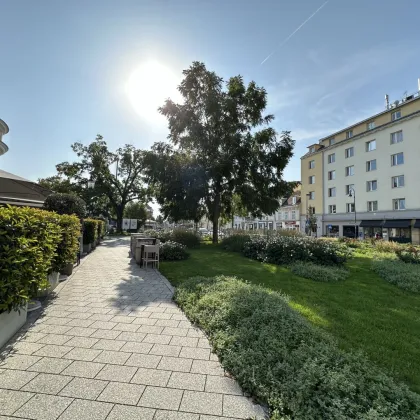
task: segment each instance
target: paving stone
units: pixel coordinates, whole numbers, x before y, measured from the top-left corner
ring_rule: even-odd
[[[222,395],[213,393],[190,391],[185,391],[181,403],[180,410],[190,412],[203,414],[222,415],[222,411],[223,401]]]
[[[188,413],[176,411],[158,410],[155,415],[154,420],[199,420],[199,415],[197,414]]]
[[[93,336],[94,332],[95,334],[96,329],[94,328],[92,328],[74,327],[67,331],[67,335],[75,336],[86,337]],[[102,337],[96,337],[99,338],[104,338]]]
[[[118,340],[121,340],[130,342],[134,341],[135,342],[142,342],[146,336],[146,334],[137,332],[121,332],[119,336],[118,334]]]
[[[115,316],[111,314],[90,314],[89,318],[90,320],[101,321],[108,321]]]
[[[169,344],[169,343],[171,340],[171,336],[167,335],[147,334],[143,341],[144,342],[156,344]]]
[[[131,341],[131,342],[126,343],[121,347],[120,351],[123,351],[131,353],[139,353],[148,354],[154,345],[150,343],[139,343],[135,341]]]
[[[147,386],[138,404],[140,406],[172,410],[178,410],[181,400],[183,394],[183,390]]]
[[[126,343],[125,341],[111,340],[103,339],[101,339],[94,344],[92,348],[96,349],[107,350],[112,350],[117,351],[121,349]]]
[[[54,357],[61,358],[71,350],[72,350],[72,347],[68,346],[56,345],[46,345],[41,348],[41,349],[34,353],[34,355],[38,356],[47,357]]]
[[[178,313],[173,313],[171,317],[171,319],[176,320],[183,321],[187,321],[188,319],[185,315]]]
[[[107,420],[153,420],[155,414],[155,410],[147,408],[130,406],[126,405],[115,405],[110,413],[107,418]]]
[[[91,334],[91,337],[95,338],[104,339],[108,339],[113,340],[117,338],[121,333],[120,331],[114,330],[105,330],[99,329],[97,330]]]
[[[141,326],[137,324],[119,323],[113,328],[113,330],[120,331],[136,332],[139,328]]]
[[[146,334],[161,334],[164,329],[164,327],[155,326],[145,325],[140,325],[138,332]]]
[[[110,312],[110,308],[104,307],[106,308],[97,308],[91,307],[87,307],[84,309],[88,312],[95,314],[108,314]]]
[[[205,389],[208,392],[212,392],[225,394],[238,395],[243,395],[240,386],[236,382],[236,381],[228,377],[213,376],[209,375],[207,377]]]
[[[162,356],[151,355],[147,354],[133,353],[126,362],[125,364],[128,366],[134,366],[146,368],[156,368],[161,360]],[[127,353],[121,353],[124,354],[129,354]]]
[[[197,347],[197,346],[199,339],[197,338],[187,337],[173,336],[170,342],[171,345],[178,345],[184,347]]]
[[[169,313],[152,313],[149,318],[154,319],[166,320],[170,320],[171,318],[171,314]]]
[[[100,340],[99,339],[88,337],[74,337],[66,343],[66,345],[74,347],[85,348],[90,348],[96,343]]]
[[[202,348],[206,348],[210,349],[211,347],[209,342],[207,338],[200,338],[198,341],[197,347]]]
[[[78,419],[101,420],[105,420],[113,407],[113,405],[108,403],[86,400],[75,399],[71,404],[59,418],[59,420],[73,420]]]
[[[158,321],[157,319],[147,318],[134,318],[133,323],[131,324],[140,325],[152,325],[150,326],[156,325],[157,321]]]
[[[67,317],[77,319],[87,319],[92,320],[91,318],[91,314],[88,312],[72,312],[68,314]]]
[[[70,398],[52,395],[40,394],[36,394],[18,410],[13,414],[14,416],[32,419],[49,420],[56,420],[64,410],[69,406],[73,399]]]
[[[111,320],[112,322],[121,323],[126,323],[130,324],[133,322],[133,318],[128,316],[119,315],[115,315]]]
[[[228,395],[224,395],[223,400],[223,415],[233,417],[244,419],[252,418],[263,419],[265,418],[265,414],[263,410],[260,406],[256,405],[249,399],[245,397],[241,396]]]
[[[74,360],[89,361],[93,361],[101,352],[101,350],[93,349],[77,348],[73,348],[72,350],[63,356],[65,358]]]
[[[140,384],[157,386],[164,387],[166,386],[171,375],[171,372],[169,371],[160,370],[143,368],[139,368],[136,373],[133,377],[131,381],[133,383]]]
[[[77,327],[81,327],[85,328],[89,327],[96,322],[101,322],[99,321],[95,321],[87,319],[72,319],[65,325],[70,326]],[[96,327],[91,327],[94,328]]]
[[[25,342],[36,342],[47,335],[47,334],[29,331],[21,338],[25,340]]]
[[[178,357],[182,347],[178,346],[165,345],[159,344],[155,344],[151,350],[150,349],[150,354],[166,356],[169,356]]]
[[[0,414],[7,415],[11,415],[19,408],[29,400],[33,397],[34,394],[26,392],[15,391],[13,390],[0,389]]]
[[[187,336],[187,333],[189,330],[185,328],[179,328],[165,327],[162,332],[162,334],[165,334],[175,336]]]
[[[157,326],[170,327],[174,327],[174,328],[178,327],[179,321],[168,319],[158,319],[155,325]]]
[[[116,323],[115,322],[107,321],[94,321],[90,326],[91,328],[95,328],[100,329],[109,330],[113,329],[116,325]]]
[[[111,365],[106,365],[98,374],[95,379],[99,379],[120,382],[130,382],[136,371],[136,367],[127,366]]]
[[[41,357],[30,355],[24,355],[10,353],[4,361],[0,362],[0,368],[11,369],[25,370],[41,359]]]
[[[39,392],[47,394],[56,394],[60,392],[68,382],[72,379],[71,377],[52,374],[40,373],[35,378],[22,388],[23,391],[35,392]]]
[[[103,401],[122,404],[133,405],[137,404],[145,388],[145,385],[140,385],[116,382],[110,382],[100,395],[98,398],[99,401]]]
[[[210,356],[210,351],[209,349],[197,348],[187,347],[183,347],[180,353],[179,357],[189,358],[194,359],[209,360]]]
[[[210,360],[213,361],[219,362],[219,359],[217,355],[213,353],[211,353],[210,356]]]
[[[215,416],[207,415],[200,415],[200,420],[238,420],[234,418],[232,418]]]
[[[71,326],[59,325],[46,325],[42,328],[41,332],[47,334],[64,334],[73,328]]]
[[[20,341],[13,344],[13,352],[21,354],[30,355],[39,350],[45,345],[41,344],[23,341]]]
[[[194,360],[192,364],[191,373],[199,373],[203,374],[220,376],[224,376],[224,371],[219,362],[211,361],[198,360]]]
[[[189,321],[180,321],[178,327],[181,328],[191,328],[191,322]]]
[[[130,357],[130,353],[120,352],[116,351],[104,350],[94,359],[95,362],[106,363],[111,364],[124,365],[129,357]]]
[[[32,380],[38,374],[33,372],[14,370],[6,370],[0,373],[0,388],[18,390]]]
[[[77,377],[72,379],[61,391],[59,395],[77,398],[84,399],[90,399],[95,400],[107,386],[108,383],[109,382],[95,379],[90,379]]]
[[[190,372],[193,360],[189,359],[163,356],[158,366],[158,369],[169,370],[183,372]]]
[[[39,321],[39,322],[45,325],[56,325],[63,326],[67,324],[68,324],[71,319],[69,318],[62,318],[50,317],[46,317],[40,320]]]
[[[182,372],[173,372],[171,376],[167,385],[169,387],[182,389],[189,390],[204,391],[206,379],[205,375],[198,374],[194,374]]]
[[[188,331],[187,336],[191,337],[204,338],[206,338],[205,337],[204,333],[200,330],[195,328],[189,328]]]
[[[105,365],[102,363],[89,362],[81,361],[74,361],[61,373],[64,375],[76,376],[77,377],[94,378],[98,374]]]
[[[30,371],[57,374],[61,373],[64,369],[73,362],[70,360],[55,358],[44,357],[33,365],[27,369]]]
[[[72,336],[68,335],[58,334],[44,334],[46,335],[37,342],[39,343],[53,345],[63,345],[67,342],[72,339]]]

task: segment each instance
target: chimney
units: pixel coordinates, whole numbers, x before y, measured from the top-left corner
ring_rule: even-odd
[[[389,109],[389,95],[387,94],[385,94],[385,101],[386,109]],[[420,83],[420,78],[419,81]]]

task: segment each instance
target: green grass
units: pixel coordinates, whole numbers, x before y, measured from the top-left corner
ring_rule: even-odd
[[[200,249],[192,250],[190,260],[175,262],[162,262],[160,266],[161,271],[175,286],[183,279],[199,275],[209,277],[217,275],[235,276],[287,294],[291,297],[290,305],[301,313],[311,322],[330,332],[338,341],[341,348],[365,351],[368,357],[396,378],[405,382],[415,391],[420,393],[420,296],[400,289],[383,280],[370,270],[371,257],[359,254],[346,265],[351,274],[345,281],[334,283],[321,283],[295,276],[286,268],[249,260],[236,253],[227,252],[215,245],[202,245]]]

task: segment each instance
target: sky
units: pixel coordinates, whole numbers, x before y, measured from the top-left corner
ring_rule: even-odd
[[[247,82],[253,80],[268,91],[268,111],[276,116],[273,125],[278,131],[289,130],[296,141],[295,155],[283,174],[287,180],[300,180],[300,158],[306,151],[307,146],[334,132],[384,109],[384,95],[389,93],[391,101],[402,98],[403,94],[417,91],[417,80],[420,76],[420,56],[419,51],[420,27],[417,23],[420,10],[419,0],[384,1],[380,0],[258,0],[36,0],[0,0],[0,41],[1,49],[0,84],[0,117],[10,126],[10,133],[2,139],[10,148],[0,159],[0,168],[31,180],[54,175],[56,163],[75,160],[70,145],[75,142],[90,143],[99,132],[113,150],[127,143],[146,150],[155,142],[165,140],[168,133],[166,120],[155,111],[166,97],[177,98],[176,87],[182,77],[181,72],[197,60],[226,79],[240,73]]]

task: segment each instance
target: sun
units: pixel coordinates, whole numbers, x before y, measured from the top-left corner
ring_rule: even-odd
[[[150,61],[141,65],[133,71],[128,80],[126,87],[126,91],[130,102],[134,109],[142,118],[151,122],[164,118],[158,111],[158,107],[162,106],[166,99],[170,98],[176,102],[180,101],[180,95],[177,89],[180,79],[167,67],[155,61]]]

